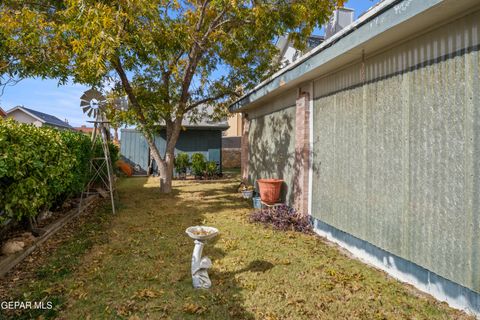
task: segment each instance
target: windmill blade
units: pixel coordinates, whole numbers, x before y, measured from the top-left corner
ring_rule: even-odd
[[[103,112],[105,111],[105,107],[107,102],[106,98],[102,94],[102,93],[97,90],[92,88],[84,92],[84,93],[80,98],[80,106],[82,110],[87,116],[92,117],[92,114],[96,118],[100,111]]]

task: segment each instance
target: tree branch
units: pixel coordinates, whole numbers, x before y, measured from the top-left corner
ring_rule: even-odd
[[[196,26],[196,32],[199,32],[202,26],[204,19],[207,6],[207,5],[209,2],[209,0],[205,0],[202,5],[200,18],[199,19]]]
[[[192,110],[201,105],[206,103],[213,102],[231,94],[235,94],[232,92],[225,92],[215,96],[202,99],[197,101],[192,104],[189,104],[188,107],[185,108],[185,112],[191,111]]]
[[[112,64],[120,78],[124,89],[139,119],[141,124],[144,125],[147,123],[146,118],[140,105],[135,94],[121,63],[120,59],[117,55],[112,62]]]
[[[226,13],[226,9],[223,9],[218,15],[212,22],[209,26],[206,32],[199,43],[195,41],[192,50],[190,51],[189,58],[184,77],[183,77],[181,94],[180,99],[180,108],[184,108],[183,104],[185,104],[189,97],[189,92],[190,85],[194,75],[199,61],[201,56],[205,50],[203,46],[211,33],[215,30]]]

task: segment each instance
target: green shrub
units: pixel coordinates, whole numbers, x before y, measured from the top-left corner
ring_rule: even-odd
[[[186,153],[179,153],[175,158],[175,169],[178,174],[186,174],[188,168],[190,164],[189,161],[189,155]]]
[[[61,203],[66,198],[79,193],[82,191],[89,178],[89,162],[91,155],[91,144],[90,137],[86,135],[71,131],[61,131],[60,133],[63,141],[70,154],[75,158],[75,165],[72,171],[73,177],[71,182],[64,195],[58,199]]]
[[[191,158],[191,167],[193,175],[198,176],[203,176],[206,168],[206,163],[204,155],[200,153],[194,153]]]
[[[33,217],[43,210],[48,209],[70,196],[80,192],[88,178],[91,143],[89,137],[79,133],[68,131],[61,131],[46,127],[38,128],[32,125],[21,124],[10,120],[0,122],[0,211],[4,211],[2,218],[12,218],[18,220],[27,217]]]
[[[206,175],[210,177],[213,177],[216,173],[217,175],[217,165],[215,161],[208,161],[206,165]]]

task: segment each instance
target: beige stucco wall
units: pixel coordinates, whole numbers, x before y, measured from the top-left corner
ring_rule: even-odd
[[[333,226],[480,293],[480,82],[479,78],[480,70],[480,12],[475,12],[416,38],[405,42],[380,54],[370,56],[366,59],[315,82],[315,99],[313,113],[313,188],[312,215]]]
[[[235,113],[230,117],[228,118],[228,122],[229,128],[225,131],[224,132],[224,136],[227,137],[242,136],[242,117],[241,113]]]
[[[249,164],[248,171],[249,180],[252,184],[255,180],[262,178],[282,178],[285,182],[282,191],[282,199],[291,204],[293,201],[293,188],[295,149],[295,109],[296,91],[292,91],[285,95],[281,96],[253,112],[248,113],[249,119],[248,149]]]

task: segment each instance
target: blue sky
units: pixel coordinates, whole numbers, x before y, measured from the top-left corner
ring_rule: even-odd
[[[23,105],[30,108],[53,115],[63,120],[67,119],[71,125],[78,126],[85,124],[88,119],[82,112],[79,106],[81,94],[89,88],[81,85],[73,84],[57,86],[57,80],[25,79],[14,86],[10,86],[6,88],[3,96],[0,96],[0,105],[4,110],[8,110],[18,105]],[[355,9],[355,19],[378,1],[366,0],[350,0],[346,2],[345,6],[349,8]]]

